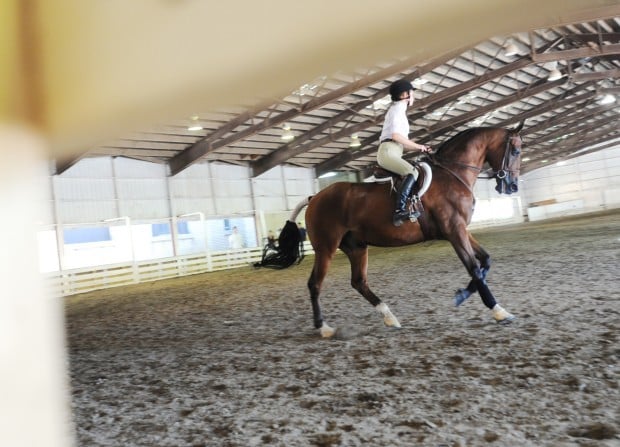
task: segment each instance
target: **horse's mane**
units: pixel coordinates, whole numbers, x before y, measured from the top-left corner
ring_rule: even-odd
[[[451,149],[450,148],[465,150],[466,148],[465,142],[472,138],[473,134],[491,130],[496,130],[501,128],[493,127],[474,127],[462,131],[442,143],[435,152],[435,154],[443,154]]]

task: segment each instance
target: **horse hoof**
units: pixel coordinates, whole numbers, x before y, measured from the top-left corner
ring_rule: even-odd
[[[332,328],[325,324],[323,324],[319,330],[320,333],[322,338],[331,338],[336,332],[336,330]]]
[[[514,321],[516,320],[516,316],[509,314],[510,315],[505,318],[500,320],[496,320],[496,323],[502,325],[506,325],[510,324]]]

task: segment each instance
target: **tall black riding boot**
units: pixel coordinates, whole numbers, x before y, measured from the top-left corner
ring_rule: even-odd
[[[403,221],[409,218],[409,211],[405,209],[406,203],[415,182],[413,174],[408,174],[403,180],[398,191],[397,195],[396,210],[393,217],[393,223],[396,227],[402,225]]]

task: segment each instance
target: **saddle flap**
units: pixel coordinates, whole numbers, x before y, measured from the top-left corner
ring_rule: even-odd
[[[376,164],[373,168],[372,174],[377,181],[385,181],[389,179],[400,180],[402,176],[398,174],[383,168]]]

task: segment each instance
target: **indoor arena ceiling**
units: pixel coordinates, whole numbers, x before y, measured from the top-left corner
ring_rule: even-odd
[[[620,144],[620,15],[597,20],[529,31],[508,36],[494,37],[467,48],[461,48],[422,63],[413,64],[408,58],[381,61],[371,67],[362,67],[354,72],[332,73],[316,79],[309,79],[285,97],[262,99],[222,110],[196,111],[195,115],[143,129],[92,148],[82,156],[119,156],[166,164],[171,175],[176,175],[195,162],[206,160],[249,166],[253,176],[258,176],[276,166],[283,164],[314,168],[317,176],[336,171],[365,171],[374,164],[383,117],[389,98],[387,94],[390,82],[402,78],[409,79],[416,87],[414,104],[409,110],[412,139],[435,147],[453,135],[467,128],[482,126],[512,127],[525,119],[522,172],[528,172],[546,165]],[[78,160],[57,163],[57,173],[62,173]]]

